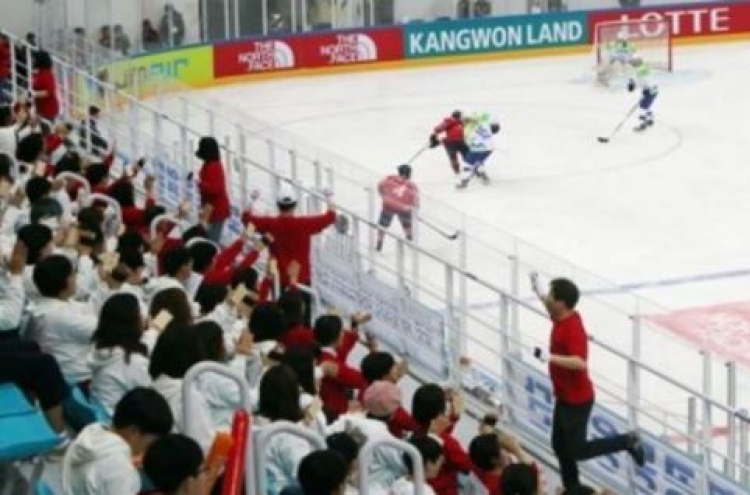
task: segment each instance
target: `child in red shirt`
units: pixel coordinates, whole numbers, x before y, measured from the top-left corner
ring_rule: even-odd
[[[52,59],[49,53],[44,51],[40,51],[35,54],[34,71],[32,82],[33,94],[38,115],[51,122],[55,121],[60,111],[59,101],[57,95],[57,86],[54,74],[52,68]]]

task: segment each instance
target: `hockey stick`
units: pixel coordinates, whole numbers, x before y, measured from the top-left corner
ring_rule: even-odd
[[[457,231],[454,233],[450,233],[445,231],[428,221],[422,218],[419,218],[419,221],[443,237],[449,240],[456,240],[461,232]]]
[[[410,164],[429,148],[429,143],[428,143],[417,151],[407,162],[404,163],[409,164]]]
[[[611,140],[619,131],[636,110],[639,104],[637,101],[633,106],[626,115],[619,123],[614,129],[611,133],[609,137],[599,137],[597,138],[600,143],[609,143]]]

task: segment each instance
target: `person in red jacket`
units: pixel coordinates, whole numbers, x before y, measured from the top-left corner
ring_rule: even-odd
[[[394,216],[398,217],[404,232],[405,237],[409,240],[413,239],[412,226],[415,212],[419,205],[419,191],[415,183],[410,180],[412,169],[410,165],[404,164],[397,167],[398,175],[389,175],[378,184],[378,192],[382,199],[383,204],[378,224],[384,229],[379,229],[378,233],[376,249],[381,252],[385,234],[384,230],[390,226]]]
[[[199,142],[198,150],[196,152],[196,157],[203,161],[199,174],[199,180],[198,185],[202,210],[202,217],[207,220],[208,226],[209,238],[217,243],[221,242],[224,224],[231,214],[229,198],[223,165],[220,158],[220,152],[218,143],[214,137],[202,137]]]
[[[439,146],[441,142],[440,135],[445,134],[442,143],[448,155],[452,169],[457,176],[460,172],[460,166],[459,157],[464,157],[469,151],[464,139],[464,133],[462,115],[462,111],[456,110],[449,116],[444,119],[439,125],[435,127],[429,139],[431,149]]]
[[[458,473],[468,473],[472,471],[474,466],[468,454],[459,442],[451,433],[463,410],[463,402],[460,394],[454,393],[449,396],[441,387],[435,384],[426,384],[419,387],[415,392],[412,398],[412,414],[421,430],[416,434],[429,435],[440,440],[442,444],[445,461],[440,471],[436,477],[428,482],[437,495],[459,495]],[[447,410],[450,398],[451,411]]]
[[[360,398],[360,402],[364,403],[364,397],[372,384],[378,381],[384,381],[396,385],[401,378],[408,372],[408,365],[406,361],[396,362],[395,358],[390,353],[382,351],[374,351],[366,355],[362,360],[360,364],[360,370],[368,383],[368,387]],[[388,428],[393,436],[400,439],[404,439],[410,434],[418,430],[419,427],[411,415],[407,410],[400,405],[387,420]]]
[[[555,401],[552,424],[552,447],[559,462],[561,478],[566,492],[577,494],[581,487],[577,462],[626,450],[639,467],[645,464],[645,451],[638,434],[633,432],[587,441],[587,425],[594,403],[595,393],[588,371],[588,338],[580,315],[575,309],[580,297],[579,289],[572,281],[562,278],[551,280],[548,294],[543,294],[539,286],[537,274],[531,273],[532,289],[544,304],[553,323],[550,339],[549,353],[536,346],[534,356],[541,361],[548,363]]]
[[[39,51],[35,55],[32,83],[33,96],[35,103],[37,114],[48,121],[53,122],[57,119],[60,111],[60,107],[57,92],[57,86],[54,74],[52,69],[53,65],[52,59],[49,53],[45,51]]]
[[[3,35],[0,35],[0,103],[7,105],[12,102],[11,67],[11,48],[10,43],[7,37]]]
[[[353,329],[344,331],[342,319],[336,315],[323,315],[316,320],[313,332],[317,343],[322,348],[318,360],[320,364],[330,362],[339,366],[334,376],[327,376],[322,379],[320,389],[320,396],[323,402],[323,409],[329,423],[334,421],[341,415],[348,411],[350,399],[359,395],[368,384],[359,370],[347,364],[347,359],[349,354],[358,341],[357,326],[361,320],[366,321],[367,316],[360,314],[352,319]]]

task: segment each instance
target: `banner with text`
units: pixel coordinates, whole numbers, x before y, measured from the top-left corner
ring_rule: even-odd
[[[313,283],[324,304],[346,313],[362,310],[369,312],[373,317],[367,328],[391,351],[407,358],[412,368],[418,368],[422,375],[430,376],[435,382],[449,379],[449,328],[442,314],[407,296],[392,285],[386,284],[371,274],[363,272],[357,264],[346,262],[347,258],[329,247],[337,243],[327,242],[322,247],[315,249],[315,258],[313,264]],[[332,232],[331,236],[340,235]]]
[[[589,30],[593,33],[595,24],[608,21],[669,20],[671,24],[673,37],[677,38],[684,37],[707,36],[742,33],[750,33],[750,3],[729,3],[725,4],[713,4],[652,7],[629,10],[618,10],[594,11],[589,14]]]
[[[353,65],[399,60],[403,58],[403,48],[401,30],[396,27],[379,29],[365,29],[360,31],[332,32],[265,39],[249,39],[220,43],[214,46],[214,74],[216,78],[313,68]]]
[[[404,26],[404,47],[407,58],[413,58],[506,51],[535,48],[556,47],[585,44],[589,38],[585,12],[560,14],[511,16],[477,19],[466,21],[451,21],[422,24],[411,24]]]

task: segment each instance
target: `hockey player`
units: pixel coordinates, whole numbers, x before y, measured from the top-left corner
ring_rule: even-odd
[[[633,92],[637,88],[641,88],[641,96],[638,105],[640,110],[639,115],[640,123],[633,129],[637,132],[641,132],[654,125],[654,116],[652,108],[654,102],[658,94],[658,87],[651,79],[651,71],[649,65],[643,60],[639,58],[633,58],[630,62],[635,71],[634,77],[631,77],[627,85],[628,92]]]
[[[382,209],[378,224],[386,230],[391,224],[394,216],[397,216],[404,231],[405,237],[409,240],[413,240],[412,229],[413,216],[419,205],[419,190],[415,183],[410,180],[412,170],[410,165],[404,164],[397,168],[398,175],[389,175],[378,184],[378,191],[382,199]],[[383,230],[378,230],[376,250],[381,252],[385,234]]]
[[[606,47],[607,55],[607,64],[601,67],[598,72],[598,81],[602,84],[606,86],[617,69],[619,69],[620,73],[627,71],[630,65],[631,61],[635,56],[636,48],[634,44],[628,40],[628,34],[626,29],[620,31],[617,35],[616,39],[607,43]]]
[[[494,150],[494,135],[498,133],[500,129],[499,124],[491,119],[490,114],[475,114],[465,120],[465,138],[469,151],[465,158],[465,163],[460,177],[460,181],[457,185],[457,189],[463,189],[467,187],[471,179],[476,175],[485,184],[489,184],[489,178],[484,168],[485,163]]]
[[[444,119],[442,123],[435,127],[429,139],[431,149],[439,146],[441,142],[440,135],[445,133],[445,137],[442,140],[443,145],[449,157],[452,169],[457,176],[460,171],[460,162],[459,157],[464,158],[468,152],[468,149],[464,139],[464,129],[461,111],[457,110]]]

